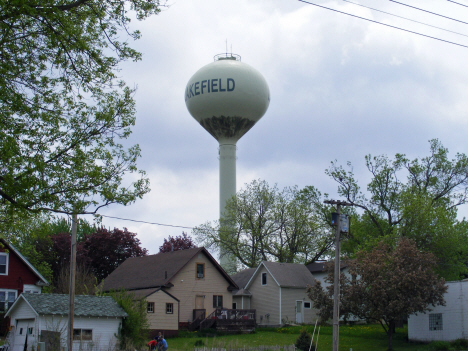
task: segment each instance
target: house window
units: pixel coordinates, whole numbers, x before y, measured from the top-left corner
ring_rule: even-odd
[[[33,334],[33,327],[29,327],[28,330],[28,334],[31,335]]]
[[[232,309],[237,309],[237,304],[238,303],[234,302],[232,304]]]
[[[438,313],[434,314],[429,314],[429,330],[432,331],[439,330],[443,330],[443,326],[442,313]]]
[[[222,308],[223,306],[223,296],[221,295],[213,295],[213,308]]]
[[[304,308],[306,309],[310,309],[311,307],[311,302],[304,302]]]
[[[173,314],[173,303],[166,303],[166,314]]]
[[[73,340],[86,341],[91,341],[92,339],[92,329],[73,329]]]
[[[0,275],[8,275],[8,254],[3,252],[1,252],[0,255]]]
[[[17,294],[17,290],[10,290],[0,289],[0,312],[3,312],[8,310],[13,304],[16,299]]]
[[[154,302],[148,302],[147,305],[147,313],[154,313]]]
[[[196,266],[196,278],[200,279],[205,277],[204,270],[205,266],[204,263],[197,263]]]
[[[262,273],[262,285],[267,285],[267,273]]]

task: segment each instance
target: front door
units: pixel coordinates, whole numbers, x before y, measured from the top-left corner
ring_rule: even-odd
[[[297,300],[296,303],[296,323],[300,324],[303,323],[303,301],[301,300]]]
[[[206,314],[205,313],[206,311],[204,307],[204,301],[205,297],[200,295],[197,295],[196,297],[194,314],[193,316],[193,320],[206,318]]]

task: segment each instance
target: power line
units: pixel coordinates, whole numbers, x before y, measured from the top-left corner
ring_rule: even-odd
[[[99,216],[116,219],[121,220],[134,222],[148,224],[163,226],[179,228],[188,229],[194,229],[193,227],[181,226],[177,225],[165,224],[160,223],[150,222],[139,220],[129,219],[111,216],[99,214]]]
[[[334,9],[321,5],[316,4],[305,0],[299,0],[297,1],[301,2],[319,7],[332,11],[350,16],[360,19],[378,24],[385,26],[403,31],[421,36],[439,41],[458,46],[466,48],[468,48],[468,46],[459,43],[453,42],[439,38],[420,33],[399,27],[387,24],[377,21],[362,17],[345,12]]]
[[[461,6],[468,7],[468,5],[463,4],[456,2],[452,0],[446,0],[448,1],[456,4]]]
[[[346,2],[362,7],[378,12],[386,14],[409,21],[413,22],[427,26],[434,28],[463,36],[468,37],[468,35],[436,26],[422,22],[418,21],[405,17],[394,14],[384,11],[370,7],[360,4],[348,0],[344,0],[342,1]],[[450,1],[452,0],[447,0]]]
[[[431,14],[448,19],[465,24],[468,24],[468,22],[466,22],[446,16],[433,12],[426,10],[413,6],[403,3],[394,0],[390,0],[388,1],[392,2],[405,6],[418,10],[424,12]]]

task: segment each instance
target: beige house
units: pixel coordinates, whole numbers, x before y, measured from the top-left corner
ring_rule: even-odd
[[[234,308],[245,309],[256,309],[257,324],[260,326],[281,326],[288,323],[295,323],[300,324],[305,323],[309,324],[314,323],[317,317],[316,310],[312,308],[312,303],[306,293],[307,286],[314,284],[315,278],[304,265],[300,264],[269,262],[263,262],[255,269],[248,269],[231,276],[240,288],[240,289],[233,292],[233,300]]]
[[[123,289],[133,292],[138,298],[145,298],[148,304],[147,308],[152,332],[156,333],[160,331],[167,335],[176,334],[179,326],[187,327],[196,317],[207,316],[217,308],[232,308],[232,291],[238,289],[237,285],[227,274],[205,248],[202,247],[128,259],[122,264],[104,280],[103,291]]]

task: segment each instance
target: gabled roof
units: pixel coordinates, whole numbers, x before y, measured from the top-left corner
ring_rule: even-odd
[[[50,284],[49,283],[39,272],[12,244],[7,242],[7,241],[2,238],[0,238],[0,242],[4,245],[4,247],[10,251],[14,252],[27,267],[37,276],[39,280],[36,284],[36,285],[43,286],[47,286]]]
[[[134,290],[164,287],[169,287],[173,286],[172,281],[179,272],[193,259],[200,253],[204,254],[212,263],[230,285],[229,290],[238,289],[237,285],[228,275],[205,248],[201,247],[164,253],[159,253],[154,255],[130,258],[125,261],[104,280],[103,290],[106,291],[123,289],[128,290]]]
[[[280,287],[295,288],[304,288],[315,283],[315,279],[308,269],[302,264],[272,262],[271,262],[264,261],[260,263],[254,273],[245,287],[247,290],[255,278],[259,273],[262,266],[268,271],[275,281]]]
[[[127,313],[122,309],[112,297],[108,296],[99,296],[77,295],[75,297],[74,315],[78,317],[128,317]],[[69,295],[63,294],[42,294],[22,293],[5,315],[9,316],[18,304],[24,301],[28,304],[37,315],[59,315],[64,316],[68,315],[69,307]]]

